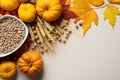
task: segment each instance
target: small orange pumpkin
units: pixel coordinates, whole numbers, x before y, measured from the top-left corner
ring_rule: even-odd
[[[22,72],[32,76],[38,73],[42,70],[43,65],[43,61],[41,57],[38,53],[34,52],[27,52],[25,53],[19,58],[18,63],[19,70]]]
[[[18,0],[0,0],[0,7],[4,10],[11,11],[16,9],[16,7],[17,9],[20,3],[20,1]]]
[[[38,15],[45,19],[46,20],[50,22],[57,20],[60,16],[62,11],[62,7],[59,0],[51,0],[53,1],[49,0],[37,0],[36,4],[36,8]]]
[[[4,62],[0,64],[0,77],[1,77],[6,80],[10,80],[12,78],[16,75],[16,67],[15,63],[14,63],[10,61],[6,62]]]
[[[28,3],[23,3],[19,6],[18,13],[19,17],[22,21],[26,22],[30,22],[34,21],[36,13],[36,9],[35,8],[32,4]]]

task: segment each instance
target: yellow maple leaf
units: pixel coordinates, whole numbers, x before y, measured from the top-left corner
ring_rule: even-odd
[[[74,5],[71,7],[70,8],[71,11],[75,12],[78,17],[77,20],[82,20],[83,21],[82,26],[83,31],[83,35],[85,35],[85,34],[91,26],[92,21],[94,21],[94,22],[97,26],[98,22],[98,17],[96,13],[93,8],[91,8],[89,3],[87,2],[89,1],[83,0],[73,0]]]
[[[74,6],[71,7],[74,9],[86,9],[91,8],[89,3],[87,2],[89,1],[83,0],[71,0]]]
[[[104,12],[104,20],[108,19],[109,22],[113,28],[114,28],[114,27],[116,20],[116,16],[120,14],[119,9],[115,6],[107,6],[107,7]]]
[[[120,3],[120,0],[109,0],[110,3]]]
[[[92,9],[87,9],[89,10],[85,12],[81,17],[83,21],[82,26],[83,31],[83,35],[85,35],[85,34],[91,26],[92,21],[93,22],[97,25],[98,25],[98,17],[95,11],[93,10],[95,9],[90,8]]]
[[[77,20],[80,20],[81,19],[81,15],[85,13],[88,9],[91,9],[90,4],[85,0],[73,0],[72,4],[73,2],[73,6],[72,6],[68,9],[74,12],[75,12],[78,17],[77,16]]]
[[[104,4],[104,0],[87,0],[89,3],[95,6],[100,6]]]

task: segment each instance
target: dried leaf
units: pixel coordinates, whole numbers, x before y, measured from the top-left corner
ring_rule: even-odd
[[[68,19],[67,20],[71,18],[77,18],[78,17],[74,12],[69,10],[69,5],[65,5],[63,6],[64,8],[62,13],[62,17],[63,15],[64,19]]]
[[[107,6],[107,7],[104,12],[104,20],[108,19],[109,22],[113,28],[114,28],[114,27],[116,20],[116,16],[120,14],[119,9],[115,6]]]
[[[70,6],[70,10],[74,11],[78,16],[77,20],[83,20],[82,26],[83,30],[83,35],[85,35],[85,34],[91,26],[92,21],[94,21],[94,22],[97,26],[98,22],[98,17],[96,13],[93,8],[91,8],[89,3],[85,0],[73,0],[74,5],[71,7]]]
[[[84,13],[85,14],[81,16],[82,20],[83,20],[82,27],[83,31],[83,35],[85,35],[85,34],[91,26],[92,20],[97,26],[98,24],[98,17],[95,11],[93,10],[95,9],[90,8],[92,9],[89,9]]]
[[[81,15],[85,13],[83,12],[86,12],[86,10],[91,9],[91,8],[88,2],[84,0],[73,0],[73,6],[70,7],[70,10],[76,13],[78,17],[77,16],[77,20],[81,19]]]
[[[66,0],[60,0],[60,2],[62,6],[63,10],[62,8],[62,14],[63,18],[69,20],[71,18],[77,18],[78,17],[74,12],[69,10],[70,5],[71,4],[67,5],[66,4]],[[70,2],[67,3],[68,4]]]
[[[62,6],[65,5],[66,1],[67,0],[60,0],[60,2]]]
[[[70,5],[71,1],[72,0],[60,0],[61,5]]]
[[[90,8],[90,3],[89,5],[88,1],[84,0],[74,0],[72,1],[74,6],[73,8],[76,9],[86,9]]]
[[[120,0],[109,0],[110,3],[120,3]]]
[[[89,3],[95,6],[100,6],[104,4],[104,0],[87,0]]]

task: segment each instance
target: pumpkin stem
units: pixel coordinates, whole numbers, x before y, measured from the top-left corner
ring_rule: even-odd
[[[32,63],[27,64],[30,66],[28,67],[32,67]]]
[[[46,11],[50,10],[48,9],[50,8],[46,8]]]
[[[10,72],[10,69],[6,68],[8,69],[5,69],[6,74],[7,73]]]

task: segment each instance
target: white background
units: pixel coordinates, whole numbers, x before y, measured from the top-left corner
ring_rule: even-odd
[[[15,80],[120,80],[120,17],[117,17],[116,24],[114,30],[112,28],[108,22],[103,20],[103,14],[104,8],[102,9],[98,9],[96,10],[99,18],[99,24],[97,28],[93,23],[92,26],[84,37],[81,36],[82,31],[81,28],[76,32],[73,32],[73,33],[66,44],[55,43],[54,48],[55,46],[55,52],[53,53],[46,53],[43,55],[42,55],[44,62],[44,69],[42,73],[42,75],[38,75],[34,77],[29,77],[18,71],[17,76]],[[75,26],[71,25],[69,26],[73,26],[73,27]]]

